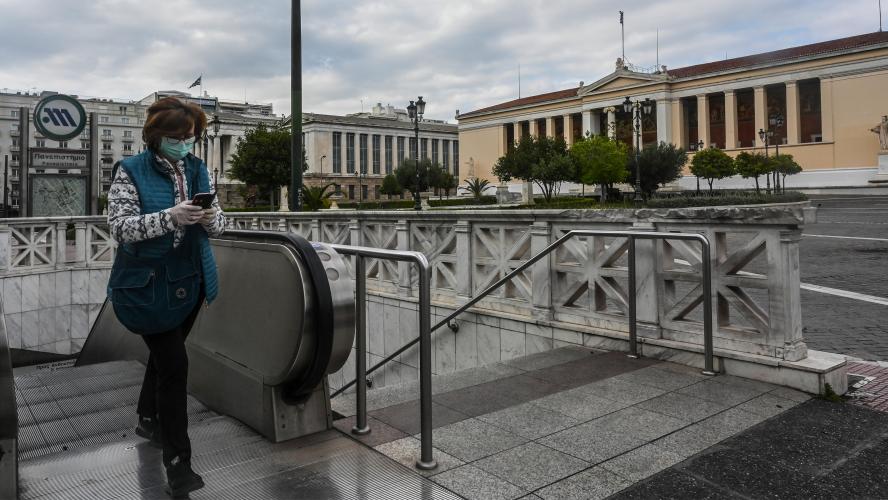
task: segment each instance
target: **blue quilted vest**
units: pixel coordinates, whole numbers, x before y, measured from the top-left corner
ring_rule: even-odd
[[[153,151],[148,150],[123,160],[120,165],[127,173],[138,190],[142,214],[152,213],[173,207],[176,203],[174,182],[155,160]],[[187,248],[193,248],[200,262],[203,285],[207,303],[211,303],[218,295],[218,281],[217,268],[206,231],[199,223],[188,227],[185,239],[181,244]],[[184,176],[187,180],[187,198],[191,199],[195,194],[210,192],[210,182],[205,162],[189,153],[184,159]],[[123,251],[144,258],[157,258],[168,254],[173,247],[174,233],[169,233],[163,236],[135,243],[129,243],[121,245]],[[126,273],[126,268],[119,272]],[[109,286],[109,297],[112,292]]]

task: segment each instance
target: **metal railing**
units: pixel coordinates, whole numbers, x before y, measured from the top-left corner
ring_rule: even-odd
[[[330,246],[340,254],[355,256],[356,299],[355,303],[356,323],[356,423],[351,432],[357,435],[363,435],[371,432],[367,422],[367,406],[366,402],[367,380],[366,359],[367,355],[366,320],[366,273],[365,258],[415,263],[419,272],[419,305],[418,309],[420,330],[418,340],[420,344],[420,397],[421,455],[415,466],[423,470],[431,470],[437,467],[432,452],[432,439],[431,332],[430,326],[431,320],[431,267],[425,255],[419,252],[390,250],[334,244]]]
[[[574,237],[579,236],[616,237],[626,237],[628,241],[628,263],[629,353],[633,357],[638,357],[637,342],[635,263],[635,239],[689,240],[699,242],[701,246],[701,260],[704,310],[704,369],[702,373],[706,375],[715,375],[713,356],[713,323],[711,281],[711,248],[709,240],[703,235],[696,233],[650,232],[642,231],[572,230],[568,232],[499,280],[488,287],[431,328],[431,332],[435,332],[466,311],[491,293]],[[418,342],[418,338],[406,344],[366,371],[367,376],[382,367]],[[357,379],[344,385],[334,392],[331,397],[335,397],[355,384]]]

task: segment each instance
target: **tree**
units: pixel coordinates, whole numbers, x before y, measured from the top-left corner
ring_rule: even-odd
[[[781,177],[780,185],[783,189],[784,194],[786,191],[786,176],[801,173],[802,169],[802,166],[798,164],[792,156],[793,155],[779,155],[781,156],[776,156],[771,160],[774,165],[774,171],[778,173]]]
[[[445,195],[449,200],[450,190],[458,187],[458,179],[450,172],[442,169],[441,182],[441,186],[445,191]]]
[[[490,186],[490,182],[485,179],[472,178],[474,179],[468,179],[465,181],[465,185],[460,188],[472,194],[476,201],[480,201],[483,195],[485,190]]]
[[[609,185],[624,181],[628,174],[626,167],[628,152],[626,145],[603,136],[589,136],[574,143],[571,148],[570,154],[579,172],[578,180],[584,184],[597,184],[601,186],[601,201],[605,202],[607,198],[607,189]]]
[[[756,194],[760,193],[759,176],[767,174],[774,170],[774,165],[771,159],[761,153],[755,152],[756,153],[741,152],[734,161],[736,172],[744,178],[755,178]]]
[[[266,128],[263,124],[249,130],[238,140],[235,151],[232,155],[229,176],[246,184],[258,186],[269,193],[274,207],[274,194],[281,186],[288,185],[291,179],[291,153],[290,134],[289,129],[274,128]],[[307,157],[303,146],[303,171],[307,170]]]
[[[390,201],[392,196],[396,196],[402,193],[403,190],[397,179],[394,174],[387,174],[383,180],[381,188],[381,193],[387,195]]]
[[[568,154],[566,143],[562,138],[542,137],[529,137],[522,140],[497,161],[492,172],[503,181],[508,181],[514,178],[527,182],[533,182],[540,187],[547,201],[558,192],[562,182],[571,180],[574,176],[572,160]]]
[[[710,194],[712,193],[714,180],[729,177],[735,173],[734,160],[720,149],[714,148],[709,148],[698,151],[695,155],[691,163],[690,171],[696,176],[708,180]]]
[[[645,198],[649,198],[658,188],[681,177],[683,167],[687,162],[687,153],[682,149],[670,143],[660,142],[660,143],[644,147],[639,153],[638,161],[641,178],[641,189]],[[635,184],[635,168],[633,158],[631,154],[627,168],[629,172],[627,183]]]
[[[326,208],[330,205],[329,198],[334,193],[327,190],[335,185],[332,182],[324,186],[303,186],[303,207],[308,211],[315,211]]]
[[[447,186],[448,179],[446,177],[447,172],[437,163],[430,163],[427,170],[429,188],[433,189],[437,195],[441,198],[441,190]]]
[[[400,167],[397,168],[394,173],[399,184],[414,195],[418,192],[423,192],[429,190],[429,171],[432,166],[432,162],[426,158],[419,161],[412,159],[408,159],[403,161]],[[416,177],[417,167],[419,170],[420,184],[417,190],[416,181]]]

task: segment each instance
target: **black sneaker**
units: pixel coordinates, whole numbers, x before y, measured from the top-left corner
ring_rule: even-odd
[[[156,419],[144,417],[140,417],[134,432],[139,436],[150,441],[151,445],[158,448],[162,447],[160,432],[160,427]]]
[[[179,498],[187,496],[191,492],[204,487],[204,483],[200,475],[194,472],[191,467],[190,461],[180,459],[176,456],[166,468],[166,472],[168,484],[167,493],[174,498]]]

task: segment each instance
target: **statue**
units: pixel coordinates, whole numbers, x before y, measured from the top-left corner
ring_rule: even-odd
[[[616,68],[614,69],[618,70],[622,70],[626,69],[623,59],[618,57],[615,64]]]
[[[883,116],[881,122],[870,130],[875,133],[879,135],[880,145],[880,151],[888,151],[888,115],[885,116]]]

